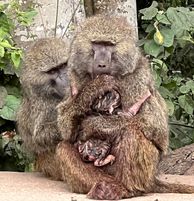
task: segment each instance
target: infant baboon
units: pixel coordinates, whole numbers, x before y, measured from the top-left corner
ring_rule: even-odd
[[[48,38],[46,39],[40,39],[26,52],[24,63],[21,74],[21,85],[23,89],[23,100],[17,115],[17,121],[18,131],[24,141],[24,145],[27,151],[35,155],[37,162],[38,170],[42,171],[48,175],[59,178],[61,173],[55,166],[59,166],[54,154],[56,145],[63,139],[57,127],[57,113],[56,106],[63,98],[66,99],[70,94],[70,87],[67,75],[67,69],[68,49],[66,44],[62,40],[55,38]]]
[[[71,71],[70,75],[73,94],[77,94],[76,97],[68,101],[62,102],[59,106],[58,124],[64,140],[57,147],[57,153],[62,163],[66,165],[63,173],[63,177],[73,192],[87,193],[89,198],[98,199],[118,199],[136,196],[151,192],[169,192],[194,193],[194,187],[175,184],[164,183],[157,179],[157,166],[162,154],[166,153],[168,145],[168,122],[166,106],[164,101],[155,88],[153,79],[147,59],[141,54],[132,35],[133,31],[125,19],[120,17],[97,16],[87,19],[73,40],[69,62]],[[94,100],[106,92],[105,91],[118,90],[121,97],[122,112],[128,114],[130,108],[149,92],[151,92],[151,96],[142,106],[137,115],[132,118],[125,115],[109,115],[87,116],[87,112],[90,111]],[[111,153],[116,159],[112,165],[106,165],[101,168],[93,166],[91,163],[83,163],[74,145],[77,140],[86,141],[90,139],[97,139],[107,141],[111,143]],[[102,74],[112,75],[106,76],[97,76]],[[65,158],[62,157],[64,153],[67,153]],[[82,135],[78,134],[80,129]]]
[[[94,165],[97,166],[102,166],[106,165],[110,163],[112,164],[115,160],[115,158],[113,155],[109,154],[110,152],[111,147],[111,143],[97,139],[89,139],[89,140],[85,142],[81,142],[81,141],[75,143],[77,147],[82,159],[85,161],[94,161]],[[121,106],[120,97],[120,96],[118,92],[114,90],[110,91],[112,92],[107,92],[103,97],[102,95],[95,100],[93,105],[92,106],[92,111],[94,111],[101,114],[108,114],[106,115],[114,114],[127,115],[128,117],[136,115],[138,112],[143,103],[149,98],[151,94],[149,92],[130,108],[129,109],[127,113],[124,112],[117,108]],[[79,133],[80,136],[83,133]]]
[[[115,113],[119,110],[115,110],[121,106],[120,98],[120,94],[115,90],[111,90],[113,91],[108,92],[103,96],[98,97],[94,102],[92,105],[92,111],[93,111],[97,113],[106,114],[108,115],[111,114]]]
[[[115,160],[115,158],[113,155],[109,154],[111,149],[111,144],[106,141],[95,139],[90,139],[89,141],[83,142],[80,141],[76,143],[77,148],[83,161],[88,162],[94,162],[94,166],[102,166],[106,165],[110,163],[112,164]]]

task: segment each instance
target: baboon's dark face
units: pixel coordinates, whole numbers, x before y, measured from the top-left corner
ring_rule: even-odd
[[[41,72],[44,73],[46,79],[43,84],[43,88],[41,89],[45,90],[45,92],[48,97],[52,97],[56,98],[61,99],[67,94],[67,90],[69,87],[69,83],[67,73],[67,64],[65,63],[63,64],[62,64],[53,68],[52,68],[45,72]],[[44,93],[41,95],[45,95]]]
[[[92,141],[93,140],[89,140],[86,142],[78,142],[80,143],[78,147],[78,150],[81,155],[82,159],[85,161],[94,161],[99,158],[99,157],[102,153],[102,148],[100,145],[102,144],[101,141],[96,140]],[[105,148],[107,147],[102,147],[104,148]]]
[[[105,41],[101,42],[92,42],[91,45],[91,49],[90,51],[92,52],[88,58],[84,63],[85,64],[80,66],[87,66],[87,68],[84,67],[83,70],[85,69],[90,75],[93,78],[97,76],[98,75],[105,74],[115,76],[122,76],[126,74],[131,73],[133,72],[138,58],[138,54],[139,52],[137,48],[134,43],[129,44],[127,43],[113,44],[108,41]]]
[[[106,74],[112,74],[114,72],[112,62],[114,50],[114,45],[111,45],[113,44],[102,42],[104,43],[92,43],[93,59],[93,70],[91,71],[95,77],[95,75]]]

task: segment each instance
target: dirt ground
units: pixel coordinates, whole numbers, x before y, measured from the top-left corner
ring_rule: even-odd
[[[38,173],[29,173],[7,172],[0,172],[0,201],[79,201],[88,200],[85,195],[75,194],[69,192],[66,186],[63,182],[58,181],[54,181],[47,178]],[[145,196],[128,199],[124,200],[137,201],[194,201],[194,194],[150,194]],[[164,175],[162,179],[173,182],[175,181],[180,183],[184,183],[194,185],[194,176],[186,176]]]

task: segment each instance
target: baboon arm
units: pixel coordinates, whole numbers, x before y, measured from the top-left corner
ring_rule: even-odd
[[[55,147],[62,139],[57,127],[57,122],[55,121],[51,122],[47,119],[45,118],[48,118],[48,114],[45,114],[45,110],[44,112],[39,114],[39,115],[36,119],[34,123],[35,126],[34,126],[32,138],[35,144],[36,144],[43,148],[48,149],[49,146],[49,150],[51,147]]]
[[[71,97],[67,100],[63,102],[61,102],[58,106],[58,126],[62,134],[64,140],[68,140],[72,141],[71,137],[74,136],[75,138],[76,129],[81,117],[82,117],[89,111],[90,111],[94,100],[101,95],[104,95],[105,92],[110,91],[113,89],[117,89],[116,84],[114,80],[111,76],[107,77],[106,75],[104,76],[98,79],[98,77],[90,83],[75,97]]]
[[[78,122],[77,122],[80,116],[83,112],[82,113],[82,108],[78,107],[78,105],[75,101],[74,99],[70,98],[66,101],[62,102],[57,106],[58,110],[58,115],[57,119],[58,127],[61,132],[62,137],[64,141],[73,141],[72,136],[75,137],[76,133]]]
[[[158,93],[156,96],[152,96],[148,102],[143,109],[145,111],[142,111],[143,115],[137,115],[138,121],[139,122],[141,122],[140,125],[142,131],[147,139],[153,142],[157,148],[163,152],[167,152],[168,142],[169,129],[168,126],[168,117],[165,103],[164,101]]]
[[[127,124],[136,125],[138,124],[138,128],[143,132],[146,138],[154,143],[157,148],[163,152],[167,152],[168,141],[167,143],[168,137],[168,120],[164,102],[158,94],[156,97],[151,97],[143,106],[142,111],[135,116],[131,117],[115,115],[107,116],[96,116],[90,117],[82,121],[82,127],[83,129],[80,135],[80,139],[84,141],[90,139],[91,137],[95,137],[101,139],[110,139],[110,135],[114,141],[114,137],[121,133],[122,129],[125,130]]]
[[[103,140],[106,139],[113,139],[114,141],[114,137],[118,136],[118,135],[121,131],[121,129],[125,127],[127,122],[127,118],[123,116],[116,115],[112,115],[110,116],[92,116],[88,118],[83,120],[81,125],[82,131],[80,135],[79,136],[80,139],[84,141],[89,139],[93,137],[96,138]]]

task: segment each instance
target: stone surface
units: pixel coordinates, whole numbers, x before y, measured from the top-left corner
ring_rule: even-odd
[[[71,193],[67,190],[67,186],[62,182],[58,181],[54,181],[47,178],[38,173],[29,173],[7,172],[0,172],[0,200],[3,201],[80,201],[87,200],[85,195]],[[194,201],[194,194],[152,194],[144,196],[130,199],[125,199],[132,201]],[[163,177],[164,180],[183,183],[190,184],[194,185],[194,176],[177,176],[169,175]]]
[[[30,26],[28,30],[21,30],[19,27],[16,31],[16,37],[18,44],[22,44],[30,40],[33,40],[38,38],[47,37],[61,37],[67,40],[71,39],[74,33],[75,27],[85,20],[85,12],[84,8],[83,1],[79,0],[58,0],[60,1],[52,0],[19,0],[20,4],[25,7],[32,2],[35,6],[37,13],[38,13],[34,20],[32,25]],[[122,15],[126,17],[130,24],[135,27],[137,32],[137,21],[136,0],[120,0],[116,3],[118,3],[118,7],[114,10],[114,14],[118,15]],[[107,1],[103,0],[96,0],[100,4]],[[109,4],[108,6],[112,5],[112,0],[110,1],[108,0]],[[4,0],[4,2],[9,2],[9,0]],[[56,33],[54,32],[56,28]]]
[[[159,167],[160,172],[165,174],[169,174],[188,175],[194,175],[194,143],[189,145],[188,145],[175,150],[170,152],[168,155],[166,155],[160,163],[158,169]]]

